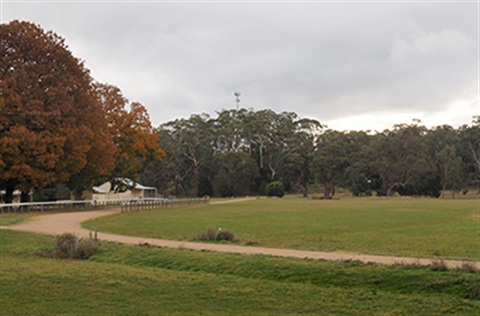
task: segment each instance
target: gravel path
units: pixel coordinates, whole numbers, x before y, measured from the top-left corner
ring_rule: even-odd
[[[110,241],[128,244],[143,244],[147,243],[151,245],[172,248],[182,248],[196,250],[204,250],[228,253],[253,254],[269,255],[273,256],[286,257],[318,259],[331,260],[358,260],[364,262],[370,262],[390,265],[397,264],[409,264],[428,265],[432,263],[432,259],[368,255],[353,253],[327,252],[310,251],[244,246],[177,241],[139,237],[125,236],[99,232],[97,237],[102,240]],[[73,233],[80,237],[88,237],[91,232],[81,226],[81,222],[98,217],[119,213],[119,209],[90,211],[41,215],[26,222],[10,226],[0,226],[0,229],[4,229],[38,233],[52,235],[59,235],[66,232]],[[455,260],[445,260],[444,263],[450,268],[461,267],[464,262]],[[478,270],[480,270],[480,262],[473,262]]]

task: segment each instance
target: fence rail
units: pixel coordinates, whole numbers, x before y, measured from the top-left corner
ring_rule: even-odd
[[[122,212],[128,212],[145,210],[152,209],[163,208],[175,206],[181,206],[195,204],[204,204],[209,202],[209,199],[199,198],[195,199],[145,199],[139,200],[135,199],[126,201],[121,204],[121,208]]]
[[[138,211],[143,210],[169,207],[174,206],[209,203],[209,199],[200,198],[194,199],[185,199],[144,198],[140,199],[127,199],[105,200],[97,200],[75,201],[66,200],[50,202],[32,202],[22,203],[0,204],[0,213],[46,212],[49,211],[69,211],[91,209],[97,209],[112,206],[120,206],[122,212]]]

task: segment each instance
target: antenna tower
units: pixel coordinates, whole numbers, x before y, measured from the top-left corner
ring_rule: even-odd
[[[240,98],[239,98],[241,94],[240,92],[234,92],[235,99],[236,103],[236,110],[238,111],[239,108]]]

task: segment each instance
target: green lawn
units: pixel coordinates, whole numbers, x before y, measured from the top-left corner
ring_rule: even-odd
[[[54,237],[1,230],[0,235],[0,309],[3,315],[182,315],[191,314],[220,315],[325,314],[354,315],[475,315],[480,308],[479,293],[480,274],[454,271],[441,272],[423,268],[388,267],[348,262],[339,263],[320,261],[225,254],[102,243],[98,253],[86,261],[78,261],[43,258],[35,254],[53,249]]]
[[[245,202],[172,208],[135,213],[119,214],[86,222],[85,227],[120,234],[180,240],[193,240],[197,234],[209,228],[230,230],[246,244],[252,243],[268,247],[303,249],[325,251],[355,252],[373,254],[422,257],[434,257],[439,256],[447,258],[480,260],[480,212],[478,199],[446,200],[424,199],[345,198],[329,201],[295,198],[259,199]]]
[[[25,221],[28,220],[37,215],[38,214],[28,213],[6,213],[4,214],[0,214],[0,226],[7,226],[17,224]]]

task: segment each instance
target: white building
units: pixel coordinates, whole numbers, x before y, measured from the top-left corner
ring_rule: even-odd
[[[103,200],[124,199],[147,198],[155,198],[157,195],[157,189],[154,187],[149,187],[136,183],[129,179],[117,179],[117,181],[123,184],[127,188],[131,188],[124,191],[118,191],[120,190],[112,191],[112,182],[106,182],[99,186],[93,187],[92,192],[92,200]]]

